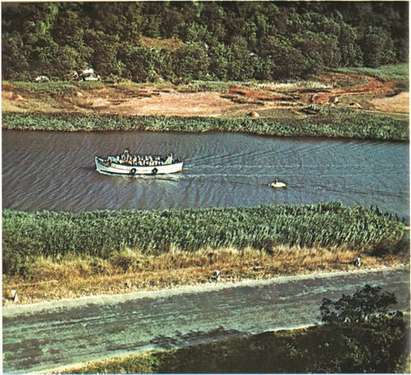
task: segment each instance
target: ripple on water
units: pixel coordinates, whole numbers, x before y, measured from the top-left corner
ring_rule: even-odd
[[[79,211],[97,209],[153,209],[199,207],[251,206],[262,204],[281,203],[312,203],[323,201],[339,200],[347,204],[377,205],[384,210],[397,213],[408,218],[409,195],[408,176],[408,145],[399,143],[263,137],[227,133],[187,134],[140,132],[65,133],[51,132],[23,132],[3,130],[3,207],[27,210],[47,209]],[[95,172],[94,165],[94,156],[120,152],[126,147],[141,153],[174,153],[187,162],[183,174],[176,175],[136,178],[103,176]],[[288,190],[272,190],[268,185],[275,176],[288,183]]]

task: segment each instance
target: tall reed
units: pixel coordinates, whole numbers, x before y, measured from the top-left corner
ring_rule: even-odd
[[[373,249],[384,246],[393,246],[403,238],[404,224],[392,215],[381,213],[377,208],[369,209],[358,206],[346,207],[339,203],[327,203],[314,205],[281,205],[246,208],[177,209],[157,211],[98,211],[81,213],[53,212],[44,211],[35,213],[21,212],[7,209],[3,211],[3,264],[5,273],[14,273],[32,257],[39,255],[56,258],[68,253],[88,255],[105,258],[125,248],[136,248],[147,253],[162,253],[174,249],[193,251],[202,248],[215,248],[232,247],[240,249],[249,247],[271,251],[273,246],[282,245],[309,247],[342,247],[360,249]]]

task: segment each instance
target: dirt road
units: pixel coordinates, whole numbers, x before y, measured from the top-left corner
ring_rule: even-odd
[[[152,349],[182,346],[221,338],[230,335],[248,334],[312,324],[318,322],[319,308],[322,298],[339,298],[343,293],[350,294],[357,288],[367,283],[395,292],[399,299],[401,309],[409,305],[409,275],[406,269],[387,270],[326,274],[305,276],[285,277],[267,281],[255,281],[233,285],[215,284],[198,288],[182,288],[171,291],[148,292],[131,295],[97,297],[44,304],[8,307],[3,310],[3,353],[4,372],[25,373],[52,369],[92,360]]]

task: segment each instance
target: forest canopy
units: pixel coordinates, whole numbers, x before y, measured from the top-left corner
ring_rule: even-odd
[[[208,80],[270,80],[303,78],[330,68],[358,66],[377,67],[381,65],[408,61],[408,2],[172,2],[82,3],[77,2],[31,3],[2,3],[2,79],[25,80],[43,74],[56,79],[64,79],[70,72],[92,66],[103,78],[120,77],[139,82],[155,81],[161,79],[177,82],[195,79]]]

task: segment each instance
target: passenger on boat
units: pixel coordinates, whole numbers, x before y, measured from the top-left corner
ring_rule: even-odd
[[[173,155],[174,154],[170,153],[167,158],[164,162],[164,164],[172,164],[173,162]]]
[[[129,150],[127,149],[125,149],[123,153],[121,155],[121,160],[125,161],[129,161],[128,160],[130,156]]]

